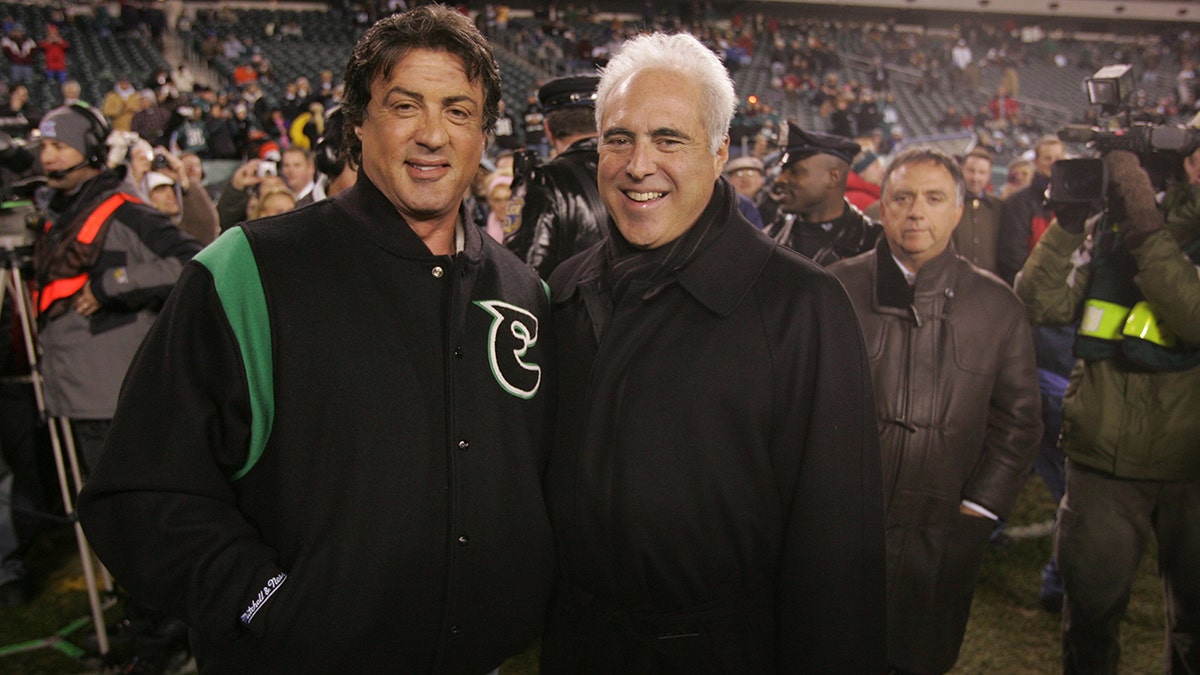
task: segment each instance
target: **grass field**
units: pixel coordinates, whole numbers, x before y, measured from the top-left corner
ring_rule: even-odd
[[[1059,616],[1039,609],[1037,599],[1041,567],[1049,556],[1051,542],[1047,535],[1018,539],[1010,546],[989,552],[982,571],[960,659],[953,673],[959,675],[978,674],[1021,675],[1059,672]],[[11,654],[11,646],[50,637],[89,613],[72,531],[66,527],[41,535],[27,559],[38,582],[39,594],[28,607],[0,610],[0,672],[9,675],[44,675],[97,672],[100,663],[94,658],[69,656],[61,650],[46,646]],[[1123,650],[1122,672],[1137,674],[1162,672],[1163,621],[1161,592],[1154,570],[1153,555],[1147,555],[1140,570],[1131,604],[1122,629]],[[1054,509],[1043,485],[1035,478],[1024,489],[1010,524],[1013,528],[1050,521]],[[510,660],[501,671],[506,675],[536,674],[536,650]],[[89,630],[86,625],[68,637],[75,641]],[[107,612],[113,619],[120,613],[117,606]]]

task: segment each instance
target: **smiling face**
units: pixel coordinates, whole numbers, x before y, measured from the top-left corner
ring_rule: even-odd
[[[842,179],[846,166],[844,162],[828,154],[818,153],[789,163],[781,170],[773,187],[773,193],[779,201],[780,209],[786,213],[805,215],[807,221],[810,214],[829,210],[831,204],[841,202],[844,191],[842,187]]]
[[[149,197],[151,204],[160,211],[170,216],[175,216],[179,214],[181,210],[173,185],[165,184],[156,187],[150,192]]]
[[[411,225],[426,224],[437,228],[454,226],[459,204],[478,167],[485,146],[484,119],[484,97],[481,82],[468,80],[461,59],[446,52],[417,49],[398,62],[389,74],[374,81],[363,121],[354,131],[362,143],[362,170]]]
[[[646,249],[657,248],[679,237],[695,224],[711,198],[715,184],[728,157],[728,138],[716,150],[709,146],[709,134],[699,113],[704,103],[697,84],[664,70],[643,70],[619,85],[604,108],[600,128],[598,182],[601,195],[620,232],[631,245]]]
[[[945,250],[962,213],[963,207],[957,196],[955,181],[949,171],[932,161],[918,161],[896,167],[890,174],[884,187],[881,202],[882,223],[892,254],[914,273],[926,262],[940,254]]]

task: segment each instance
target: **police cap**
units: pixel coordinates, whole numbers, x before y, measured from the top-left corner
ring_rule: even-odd
[[[780,141],[785,151],[779,163],[782,168],[791,163],[821,153],[834,156],[850,164],[861,151],[859,144],[849,139],[839,136],[815,132],[807,132],[789,120],[786,126],[785,137]]]
[[[545,112],[574,107],[595,107],[596,91],[599,81],[599,77],[595,75],[575,75],[556,78],[544,84],[538,91],[538,99]]]

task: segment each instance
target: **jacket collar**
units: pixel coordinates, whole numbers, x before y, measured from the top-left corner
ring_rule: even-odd
[[[929,291],[942,292],[954,283],[957,253],[951,240],[943,252],[923,265],[917,273],[916,280],[913,286],[909,286],[897,262],[893,257],[886,236],[882,236],[877,242],[875,252],[875,293],[878,306],[900,309],[907,309],[913,304],[915,296]]]
[[[764,235],[746,220],[737,207],[736,192],[723,176],[719,181],[712,199],[721,201],[718,217],[720,221],[713,240],[691,263],[679,272],[678,277],[681,286],[699,302],[719,316],[729,316],[747,295],[778,244]]]
[[[730,315],[745,297],[778,245],[750,224],[738,210],[732,186],[723,176],[718,181],[706,212],[715,213],[713,228],[704,246],[673,276],[684,290],[711,311],[722,316]],[[572,270],[555,291],[553,299],[556,303],[566,301],[576,294],[579,286],[598,282],[602,276],[605,246],[602,242],[583,255],[588,258]]]
[[[350,223],[361,230],[364,236],[384,249],[401,257],[413,259],[427,259],[435,257],[394,206],[371,181],[365,173],[361,172],[355,185],[333,198],[334,204],[348,214]],[[459,223],[463,223],[464,244],[463,253],[465,258],[472,263],[480,261],[482,254],[482,235],[478,227],[473,226],[466,214],[464,205],[459,205]]]

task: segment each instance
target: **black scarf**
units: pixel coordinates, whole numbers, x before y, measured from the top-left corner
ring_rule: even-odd
[[[648,250],[635,247],[624,238],[611,218],[608,222],[609,234],[605,245],[601,286],[609,290],[615,306],[631,290],[642,293],[643,300],[650,298],[675,281],[675,276],[713,240],[736,214],[737,203],[732,185],[722,178],[716,182],[714,192],[708,204],[694,225],[678,238],[657,248]]]

